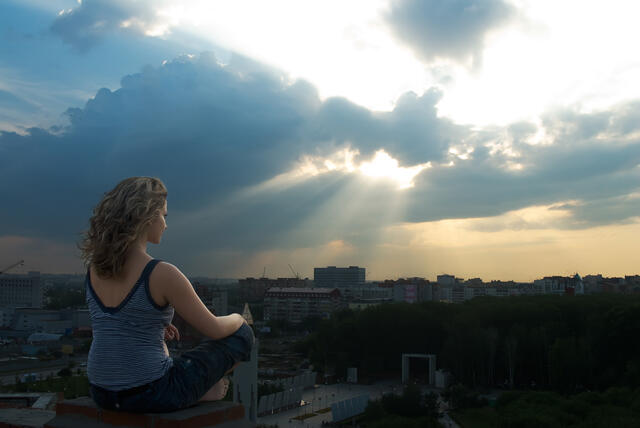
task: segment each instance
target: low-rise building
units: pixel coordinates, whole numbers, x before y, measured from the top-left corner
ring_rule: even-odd
[[[76,309],[48,310],[36,308],[16,308],[11,310],[11,319],[7,326],[15,331],[28,332],[37,332],[59,334],[68,334],[79,329],[91,329],[91,321],[88,309]]]
[[[11,326],[14,316],[15,312],[15,308],[1,307],[0,310],[0,328],[7,328]]]
[[[349,309],[356,310],[362,310],[367,308],[376,306],[387,303],[391,303],[394,302],[390,299],[380,299],[373,298],[369,299],[362,299],[353,301],[348,303]]]
[[[389,300],[393,298],[393,289],[382,287],[377,283],[367,283],[358,285],[348,286],[327,287],[330,288],[336,288],[340,291],[342,302],[345,306],[354,301],[365,299],[376,299]]]
[[[249,277],[238,281],[238,288],[241,301],[248,302],[258,302],[264,299],[266,291],[271,288],[298,288],[311,287],[314,283],[307,278],[282,278],[272,279],[264,277],[256,278]]]

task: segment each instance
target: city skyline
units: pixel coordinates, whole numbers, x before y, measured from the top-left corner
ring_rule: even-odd
[[[493,282],[502,283],[532,283],[536,280],[547,278],[574,278],[576,274],[583,278],[600,278],[604,280],[614,279],[618,280],[628,278],[634,281],[640,276],[640,272],[630,272],[617,276],[611,276],[598,272],[575,272],[568,274],[553,272],[526,280],[517,280],[513,278],[486,278],[475,275],[463,276],[453,272],[444,272],[444,271],[425,276],[419,276],[407,274],[381,278],[369,278],[368,273],[364,283],[368,284],[402,280],[408,281],[415,280],[425,280],[434,284],[438,282],[438,277],[448,277],[455,278],[457,284],[475,283],[479,280],[484,284],[489,284]],[[297,283],[305,283],[314,281],[314,275],[304,275],[296,271],[297,276],[289,275],[278,276],[276,275],[271,276],[265,271],[265,277],[260,274],[253,276],[231,277],[211,277],[199,275],[192,275],[188,272],[184,272],[187,277],[196,285],[203,281],[211,280],[218,281],[267,280],[271,281],[284,280],[297,281],[295,285],[289,285],[293,287],[301,286]],[[70,272],[58,273],[48,272],[32,271],[28,274],[36,273],[41,276],[46,277],[83,277],[87,272]],[[30,276],[21,270],[18,272],[13,271],[3,272],[3,278],[9,279],[15,277]]]
[[[15,272],[84,272],[76,245],[99,198],[127,175],[159,176],[168,185],[168,228],[159,246],[149,245],[149,253],[195,276],[238,278],[258,275],[265,269],[274,276],[289,276],[291,266],[310,277],[313,266],[348,265],[368,266],[367,277],[434,276],[450,271],[462,277],[525,281],[545,276],[599,273],[610,277],[637,273],[636,242],[640,233],[640,106],[639,59],[634,43],[640,34],[634,20],[639,7],[624,1],[564,3],[531,0],[373,1],[300,3],[288,1],[254,2],[51,0],[9,1],[0,5],[0,195],[0,269],[24,258],[25,265]]]

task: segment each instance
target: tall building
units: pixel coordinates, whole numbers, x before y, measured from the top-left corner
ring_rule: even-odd
[[[40,275],[40,272],[34,271],[30,271],[27,275],[19,274],[4,274],[0,275],[0,307],[13,308],[22,307],[37,308],[41,308],[43,304],[43,293]]]
[[[329,266],[325,268],[314,268],[314,282],[316,287],[337,287],[344,286],[363,285],[365,282],[365,277],[366,269],[355,266],[343,267]]]
[[[341,267],[329,266],[325,268],[314,268],[314,283],[316,287],[331,288],[337,288],[340,292],[343,303],[347,303],[364,297],[365,288],[369,288],[365,282],[365,268],[361,268],[357,266]]]

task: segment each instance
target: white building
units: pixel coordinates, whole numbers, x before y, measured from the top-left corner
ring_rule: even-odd
[[[6,307],[11,308],[22,307],[41,308],[43,304],[43,294],[40,273],[36,271],[30,271],[27,275],[19,274],[4,274],[0,275],[0,307],[4,308]]]
[[[451,286],[455,284],[456,280],[455,276],[446,274],[441,274],[443,275],[437,275],[437,282],[439,285],[446,286]]]
[[[452,300],[452,287],[442,286],[438,286],[437,289],[437,293],[435,293],[435,297],[434,300],[444,302],[451,302]]]
[[[418,291],[418,287],[416,284],[408,283],[398,283],[393,286],[393,301],[398,302],[414,303],[419,300]]]
[[[487,288],[483,285],[465,285],[464,290],[464,300],[470,300],[476,297],[485,296],[487,295]]]
[[[575,287],[575,279],[570,277],[556,276],[548,276],[541,279],[534,280],[534,287],[539,294],[547,294],[564,295],[568,287]]]

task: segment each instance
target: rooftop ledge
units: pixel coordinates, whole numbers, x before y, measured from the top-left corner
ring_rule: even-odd
[[[55,417],[44,424],[43,428],[103,428],[111,426],[128,427],[163,428],[203,428],[207,427],[228,428],[246,428],[255,427],[254,423],[244,418],[245,412],[243,405],[226,401],[204,402],[192,407],[168,413],[150,413],[144,414],[113,411],[99,408],[88,396],[75,399],[62,401],[57,404]]]

